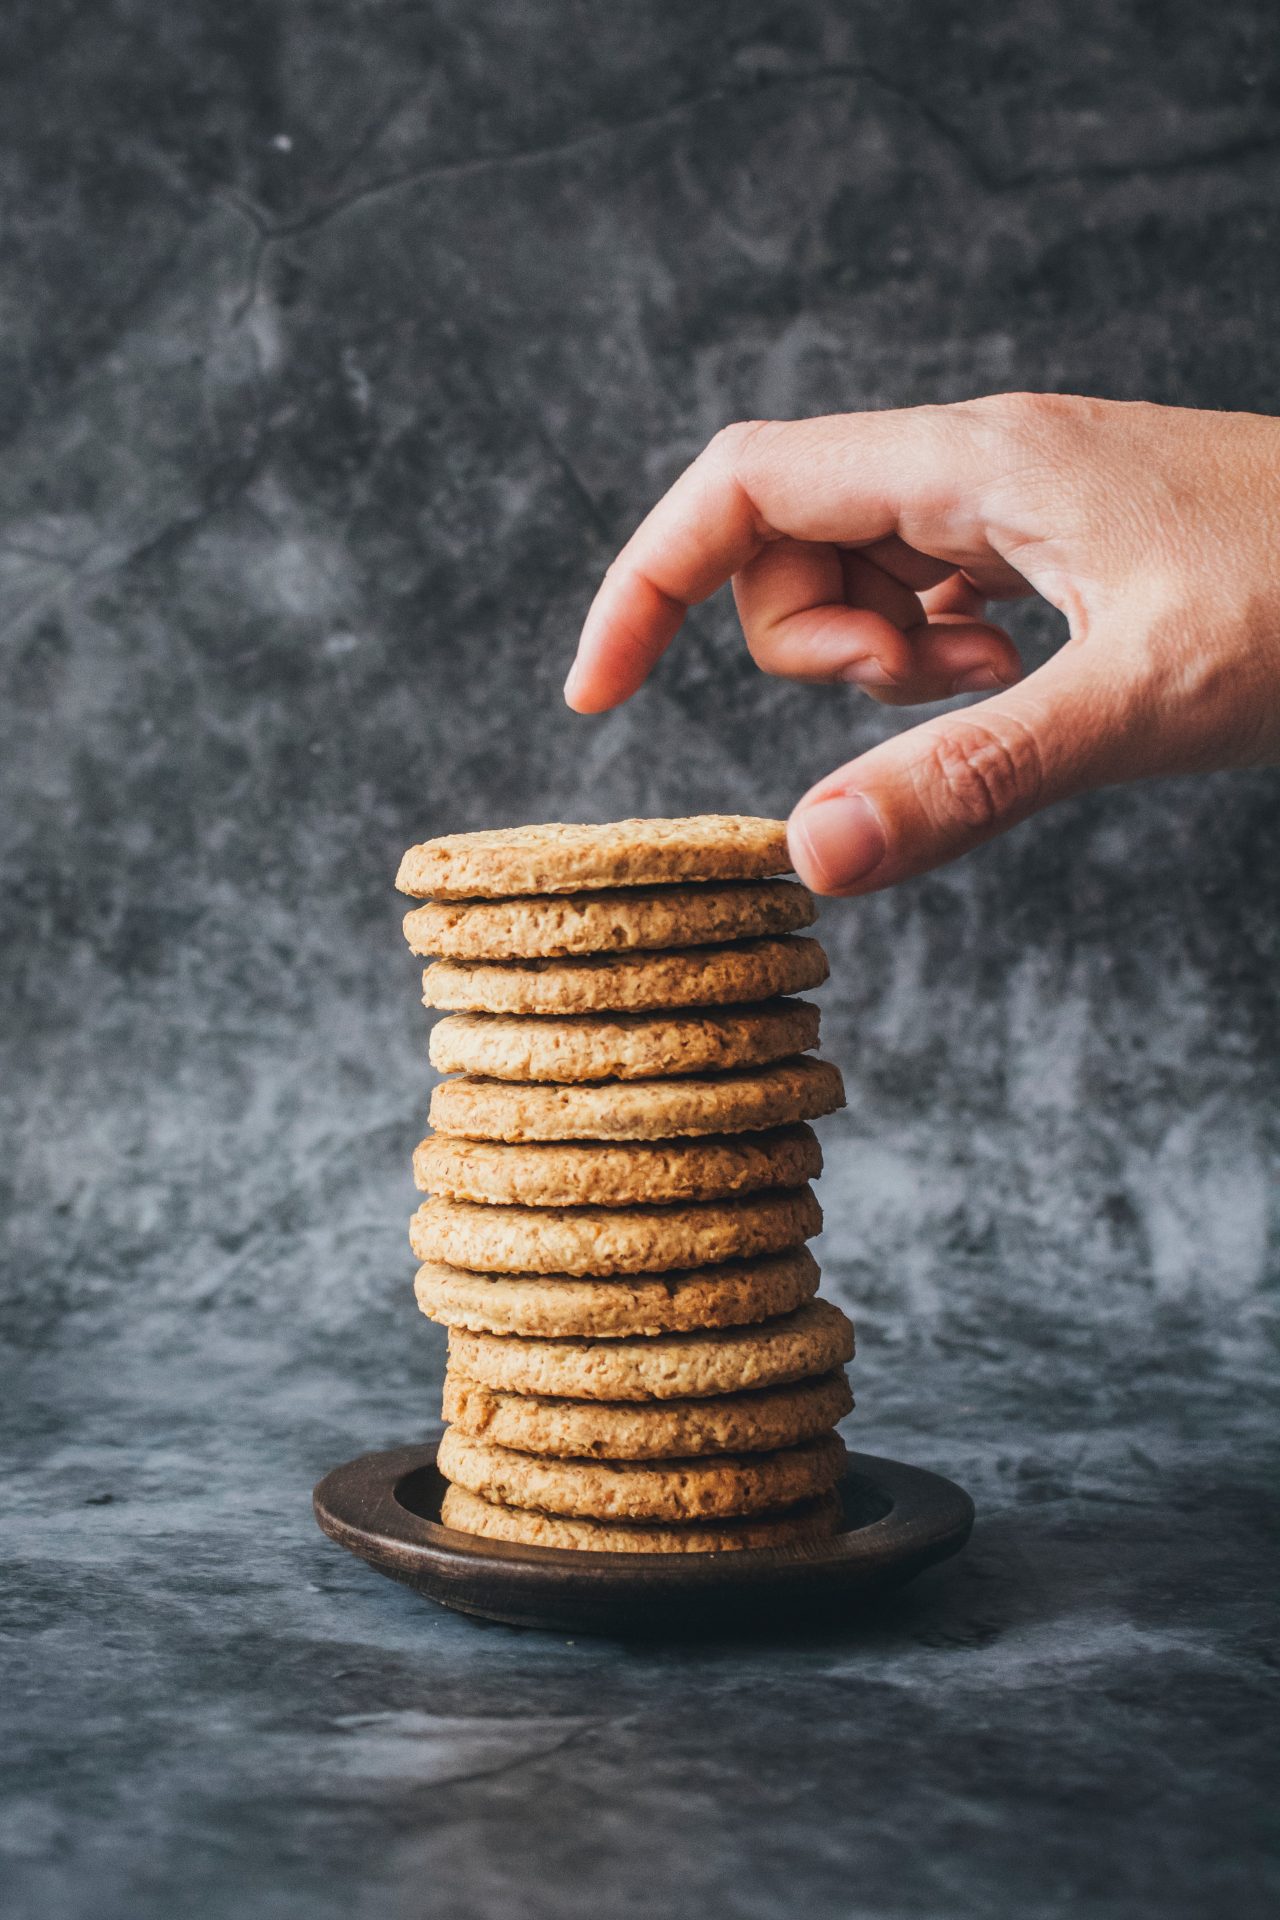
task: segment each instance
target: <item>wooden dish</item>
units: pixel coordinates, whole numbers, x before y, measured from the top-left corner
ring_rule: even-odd
[[[901,1585],[928,1566],[957,1552],[969,1538],[975,1510],[967,1492],[941,1476],[889,1460],[852,1452],[841,1490],[845,1526],[832,1538],[802,1547],[689,1555],[651,1555],[536,1548],[485,1539],[442,1526],[439,1517],[445,1483],[435,1467],[437,1444],[433,1442],[362,1455],[328,1474],[313,1491],[315,1515],[325,1534],[381,1571],[454,1610],[513,1625],[626,1635],[714,1628],[721,1631],[851,1612],[864,1597]]]

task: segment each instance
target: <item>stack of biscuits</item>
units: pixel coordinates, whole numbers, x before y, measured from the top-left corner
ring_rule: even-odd
[[[822,947],[797,932],[816,917],[811,895],[790,878],[783,823],[731,815],[593,825],[555,825],[449,836],[410,849],[397,876],[401,890],[423,901],[403,922],[412,952],[433,958],[423,974],[425,1005],[447,1013],[431,1034],[430,1060],[442,1074],[413,1168],[426,1199],[410,1223],[420,1308],[450,1330],[439,1470],[449,1483],[441,1516],[455,1530],[537,1546],[674,1553],[799,1544],[835,1530],[845,1448],[832,1428],[853,1405],[843,1367],[853,1354],[853,1329],[835,1304],[816,1298],[820,1272],[806,1245],[822,1220],[810,1184],[822,1161],[809,1121],[845,1103],[839,1071],[814,1057],[819,1009],[792,996],[827,977]]]

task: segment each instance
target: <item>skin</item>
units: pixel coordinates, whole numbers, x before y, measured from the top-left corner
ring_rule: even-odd
[[[747,644],[762,671],[804,681],[853,683],[884,705],[905,706],[981,691],[990,697],[906,730],[822,778],[795,806],[788,829],[798,874],[817,892],[852,895],[882,889],[947,862],[1068,795],[1137,778],[1280,763],[1280,420],[1052,395],[1009,394],[949,406],[731,426],[719,433],[646,518],[610,568],[590,609],[564,695],[579,713],[599,713],[631,697],[675,636],[687,610],[731,580]],[[1051,660],[1026,677],[1012,640],[987,618],[987,604],[1039,593],[1066,616],[1070,637]]]

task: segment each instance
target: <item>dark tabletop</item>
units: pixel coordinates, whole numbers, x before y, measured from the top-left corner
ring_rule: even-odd
[[[858,1319],[856,1446],[942,1469],[973,1491],[980,1520],[964,1560],[842,1628],[741,1642],[627,1645],[481,1626],[437,1611],[330,1546],[310,1519],[311,1482],[351,1454],[431,1431],[444,1342],[414,1311],[404,1227],[428,1081],[423,1018],[390,884],[402,846],[433,831],[531,819],[786,808],[812,778],[905,722],[848,694],[757,677],[722,600],[698,613],[640,701],[595,723],[567,714],[558,690],[591,585],[645,505],[725,419],[941,400],[1018,385],[1273,411],[1280,391],[1280,75],[1272,7],[1242,4],[608,6],[15,0],[0,25],[0,785],[4,1286],[3,1881],[22,1920],[616,1919],[635,1916],[1185,1920],[1266,1912],[1274,1714],[1274,1384],[1266,1290],[1277,1243],[1277,778],[1264,773],[1148,786],[1068,804],[952,870],[825,914],[824,1049],[847,1069],[849,1111],[825,1127],[826,1286]],[[1016,626],[1033,660],[1061,635],[1033,609]]]

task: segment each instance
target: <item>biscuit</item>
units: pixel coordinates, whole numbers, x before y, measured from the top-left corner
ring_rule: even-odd
[[[629,950],[686,947],[789,932],[812,924],[818,912],[812,895],[797,881],[772,880],[610,890],[606,892],[526,897],[493,901],[435,901],[410,911],[402,923],[412,953],[468,960],[557,957]]]
[[[410,1222],[410,1243],[416,1258],[496,1274],[606,1275],[662,1272],[775,1253],[801,1244],[821,1231],[822,1213],[811,1187],[672,1206],[537,1208],[483,1205],[433,1198],[424,1201]]]
[[[552,1459],[486,1443],[448,1427],[440,1440],[436,1463],[440,1474],[454,1484],[504,1505],[581,1518],[646,1521],[727,1518],[780,1510],[833,1491],[846,1469],[846,1449],[834,1432],[775,1452],[646,1462]]]
[[[704,1331],[662,1333],[656,1336],[582,1339],[505,1336],[450,1328],[449,1359],[456,1372],[498,1391],[592,1400],[684,1399],[731,1393],[794,1381],[829,1372],[854,1356],[854,1331],[846,1316],[829,1300],[811,1299],[794,1311],[754,1326],[733,1326]]]
[[[496,1392],[451,1371],[445,1381],[442,1417],[459,1431],[494,1444],[525,1452],[567,1458],[597,1457],[626,1460],[764,1451],[794,1445],[830,1429],[852,1409],[853,1397],[842,1369],[806,1381],[717,1397],[640,1404],[545,1398]]]
[[[805,1057],[760,1068],[735,1070],[713,1077],[692,1077],[582,1085],[520,1084],[462,1075],[438,1084],[432,1096],[428,1118],[435,1131],[455,1137],[509,1141],[662,1139],[681,1136],[757,1131],[816,1117],[845,1105],[841,1073],[831,1062]]]
[[[770,1063],[805,1052],[818,1044],[820,1012],[811,1002],[781,999],[750,1007],[677,1013],[553,1016],[452,1015],[437,1023],[430,1037],[430,1061],[442,1074],[459,1072],[518,1082],[580,1083],[614,1078],[635,1079],[694,1074]]]
[[[648,1144],[572,1142],[511,1144],[431,1135],[414,1151],[414,1178],[420,1190],[483,1204],[539,1206],[622,1205],[717,1199],[767,1188],[794,1188],[820,1175],[822,1150],[810,1127],[799,1125],[732,1137],[708,1136]]]
[[[666,951],[577,956],[562,959],[480,962],[436,961],[423,972],[423,1003],[442,1011],[512,1014],[567,1014],[603,1011],[639,1011],[755,1002],[816,987],[828,977],[828,963],[819,942],[803,935],[785,936]]]
[[[492,1276],[428,1261],[417,1271],[414,1294],[423,1313],[440,1323],[470,1333],[560,1339],[588,1338],[602,1340],[724,1327],[744,1327],[794,1312],[817,1292],[820,1276],[816,1261],[804,1247],[783,1254],[675,1273],[598,1281],[557,1276]],[[484,1357],[497,1387],[505,1384],[496,1360]]]
[[[396,885],[405,894],[436,899],[492,898],[695,881],[759,878],[791,871],[785,822],[738,815],[709,815],[675,819],[633,819],[601,824],[549,823],[444,836],[410,848],[401,860]]]
[[[458,1531],[533,1547],[637,1553],[680,1554],[775,1548],[803,1548],[806,1544],[830,1538],[842,1525],[838,1495],[830,1494],[781,1514],[702,1525],[633,1524],[570,1519],[493,1503],[456,1485],[448,1485],[442,1502],[441,1523]]]

